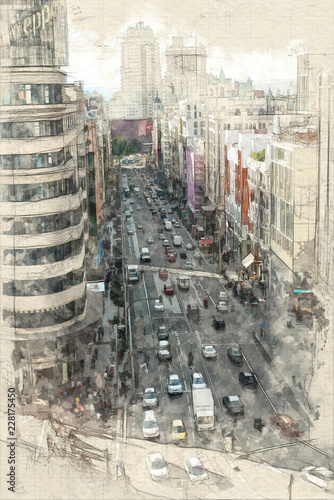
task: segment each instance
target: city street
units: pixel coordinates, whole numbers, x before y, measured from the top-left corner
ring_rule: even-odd
[[[131,325],[135,370],[138,374],[137,402],[129,407],[127,417],[127,437],[142,439],[142,403],[139,396],[144,387],[154,387],[159,397],[159,405],[156,412],[160,433],[159,443],[171,443],[170,428],[173,419],[183,419],[187,432],[186,446],[225,451],[233,435],[233,445],[239,453],[253,459],[261,459],[275,467],[287,467],[299,471],[307,464],[315,464],[329,467],[330,463],[326,455],[306,444],[310,437],[310,423],[306,414],[304,419],[298,410],[298,405],[291,395],[286,395],[277,378],[262,355],[252,333],[249,317],[242,306],[231,298],[230,303],[235,305],[235,311],[217,312],[218,293],[223,290],[223,279],[212,272],[212,267],[203,258],[201,264],[193,257],[195,250],[185,250],[185,244],[193,242],[181,222],[181,228],[163,232],[173,249],[172,236],[176,233],[182,237],[182,249],[187,252],[188,260],[192,263],[194,271],[186,271],[192,281],[188,292],[177,290],[177,276],[185,274],[184,261],[178,256],[175,263],[169,263],[157,231],[163,224],[154,222],[143,196],[145,188],[139,172],[128,181],[140,187],[140,194],[132,197],[136,204],[131,205],[129,199],[122,200],[125,211],[140,204],[141,210],[135,210],[130,221],[126,221],[126,227],[142,224],[144,229],[126,237],[126,265],[137,264],[145,271],[138,283],[130,286],[130,308],[133,301]],[[215,402],[215,431],[196,431],[194,427],[190,376],[192,372],[200,372],[213,394]],[[270,424],[270,416],[274,413],[287,413],[299,426],[303,436],[297,439],[285,437]],[[169,340],[172,347],[172,361],[159,361],[157,357],[158,340],[157,333],[159,325],[164,325],[170,333]],[[243,416],[231,417],[223,406],[222,397],[239,395],[245,408]],[[256,392],[242,388],[238,379],[240,371],[250,371],[256,374],[258,385]],[[167,378],[172,373],[179,375],[183,388],[183,394],[171,398],[167,393]],[[240,347],[244,356],[243,369],[232,364],[226,355],[229,347]],[[174,286],[174,296],[164,295],[164,281],[160,279],[158,271],[161,266],[169,271],[167,282]],[[186,312],[188,304],[196,304],[200,310],[199,321],[188,320]],[[216,360],[205,359],[200,351],[204,345],[213,345],[217,352]],[[141,248],[150,246],[151,262],[141,264],[139,259]],[[213,323],[215,317],[225,318],[226,326],[224,330],[215,330]],[[153,299],[163,296],[164,311],[155,311]],[[254,429],[254,419],[261,418],[264,425],[262,431]],[[191,350],[194,357],[193,367],[188,367],[188,354]],[[207,310],[203,305],[203,299],[206,295],[210,299]],[[148,236],[153,236],[155,243],[147,245]],[[179,220],[175,212],[168,217]],[[165,205],[166,211],[171,205]]]

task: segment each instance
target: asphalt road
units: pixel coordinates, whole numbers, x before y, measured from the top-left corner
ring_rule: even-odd
[[[137,227],[138,222],[144,226],[144,231],[136,231],[134,235],[126,235],[126,264],[139,264],[140,248],[149,246],[152,262],[147,266],[142,279],[135,285],[130,286],[130,301],[140,300],[132,305],[132,332],[136,364],[139,371],[139,383],[138,392],[145,387],[153,386],[157,390],[160,404],[156,411],[161,443],[170,443],[170,422],[175,419],[183,419],[188,435],[186,446],[225,451],[224,436],[233,432],[236,439],[236,451],[248,453],[248,458],[264,460],[273,466],[300,470],[308,464],[332,468],[332,462],[323,454],[301,442],[284,437],[270,425],[270,414],[277,412],[287,413],[299,424],[304,433],[302,440],[308,442],[310,434],[309,421],[301,417],[295,402],[285,387],[281,387],[279,381],[262,355],[252,335],[251,321],[241,305],[236,304],[234,312],[218,313],[215,306],[219,291],[223,290],[220,280],[192,275],[190,290],[186,292],[178,291],[176,281],[178,274],[170,273],[167,281],[174,285],[175,293],[173,297],[165,297],[163,289],[165,281],[160,280],[157,271],[149,270],[151,266],[179,269],[182,275],[185,261],[178,256],[175,263],[169,263],[157,231],[159,225],[154,223],[143,196],[145,189],[139,174],[128,181],[141,188],[140,195],[131,195],[135,203],[131,205],[129,198],[122,203],[127,211],[131,206],[134,211],[133,216],[126,223],[126,227]],[[195,432],[193,421],[190,382],[191,371],[198,371],[202,373],[207,384],[213,392],[216,408],[216,429],[211,432]],[[169,328],[173,357],[171,363],[161,362],[157,359],[157,332],[159,324]],[[129,409],[127,423],[127,437],[142,438],[142,405],[140,400]],[[232,419],[222,406],[223,395],[240,395],[245,408],[245,416]],[[245,390],[239,383],[238,376],[240,371],[249,371],[254,370],[260,383],[256,392]],[[172,373],[179,374],[183,387],[183,395],[170,398],[167,393],[167,376]],[[236,367],[229,361],[226,350],[234,346],[240,346],[245,356],[243,368]],[[181,223],[181,228],[163,232],[173,248],[172,233],[182,235],[183,247],[192,241]],[[185,313],[188,303],[196,303],[200,308],[200,321],[189,321]],[[201,347],[212,343],[217,351],[217,360],[206,360],[201,353]],[[185,250],[195,270],[212,271],[203,259],[201,266],[193,257],[194,251]],[[213,326],[214,316],[224,316],[226,329],[216,331]],[[164,312],[154,310],[154,300],[144,300],[163,296]],[[254,419],[261,417],[265,425],[261,433],[254,429]],[[192,370],[188,368],[188,354],[190,350],[194,356],[194,366]],[[209,309],[203,307],[203,296],[209,296]],[[149,245],[146,240],[151,235],[156,242]],[[179,217],[174,213],[167,216],[171,219]],[[137,203],[141,206],[141,210],[136,210]]]

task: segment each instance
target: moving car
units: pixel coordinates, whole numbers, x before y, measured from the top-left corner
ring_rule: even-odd
[[[160,268],[159,273],[159,278],[164,280],[168,278],[168,271],[164,268]]]
[[[134,229],[132,228],[128,228],[127,230],[127,234],[130,235],[134,235]]]
[[[162,233],[160,233],[159,236],[159,240],[164,240],[165,238],[164,234]],[[161,228],[158,229],[159,232],[159,229],[163,229]]]
[[[182,251],[180,251],[180,258],[185,259],[187,259],[187,255],[186,252]]]
[[[171,208],[167,210],[168,215],[169,214],[172,214],[173,212],[173,210]]]
[[[159,326],[157,334],[159,342],[160,341],[164,340],[167,341],[169,340],[169,333],[167,329],[164,325],[160,325],[162,326]]]
[[[155,243],[154,238],[150,237],[147,239],[147,243],[150,244],[154,244]]]
[[[187,438],[186,429],[183,421],[178,419],[177,420],[173,420],[171,424],[171,438],[172,442],[176,443],[185,442]]]
[[[142,224],[138,224],[137,227],[138,230],[143,230],[143,225]]]
[[[193,268],[192,263],[190,261],[186,261],[185,266],[184,264],[184,268],[188,270],[192,270]]]
[[[189,250],[193,250],[195,248],[193,243],[187,243],[186,245],[186,249]]]
[[[216,305],[217,311],[222,312],[227,312],[228,310],[228,306],[226,302],[218,302]]]
[[[182,394],[183,392],[182,385],[179,378],[177,374],[170,374],[167,380],[167,390],[168,394],[172,395],[177,394]]]
[[[147,455],[146,458],[146,464],[153,480],[157,480],[164,479],[168,478],[168,469],[167,465],[162,456],[161,453],[157,452],[156,453],[152,453]]]
[[[158,350],[157,356],[160,361],[170,360],[172,359],[172,355],[171,344],[167,341],[159,341]]]
[[[162,301],[161,303],[159,299],[156,299],[154,303],[154,307],[156,311],[164,311],[164,307]]]
[[[241,350],[238,348],[230,348],[227,350],[227,354],[230,361],[234,364],[241,366],[243,363],[243,356]]]
[[[231,396],[227,396],[223,397],[222,402],[223,400],[223,404],[230,414],[234,416],[240,414],[241,416],[244,412],[244,408],[238,395],[231,395]]]
[[[155,413],[152,409],[147,411],[143,412],[143,437],[146,438],[155,438],[159,437],[160,433],[158,424],[156,418]]]
[[[166,296],[173,296],[174,294],[174,288],[172,284],[168,283],[164,285],[164,292]]]
[[[180,222],[176,221],[174,225],[175,228],[180,228],[181,226]]]
[[[169,250],[168,254],[167,255],[168,262],[176,262],[177,255],[176,251],[172,250]]]
[[[271,425],[281,432],[283,436],[291,438],[296,438],[302,436],[304,432],[299,430],[299,424],[294,422],[290,416],[284,414],[276,413],[272,415],[271,414],[270,419]]]
[[[197,372],[191,374],[191,385],[192,389],[202,389],[206,387],[206,383],[205,382],[202,374]]]
[[[312,483],[317,485],[325,490],[334,490],[334,473],[324,467],[309,466],[302,469],[301,473],[303,478],[304,478]]]
[[[164,239],[163,244],[164,247],[170,246],[170,243],[168,239]]]
[[[167,246],[165,246],[165,254],[169,254],[167,253],[171,250],[171,246],[169,245]]]
[[[213,325],[216,330],[217,330],[225,328],[226,325],[225,320],[224,320],[220,318],[214,318],[213,321]]]
[[[158,406],[158,398],[154,388],[152,387],[147,387],[149,388],[144,388],[143,393],[142,405],[144,409],[145,408],[149,407],[150,408]]]
[[[190,458],[186,460],[185,465],[185,469],[191,481],[202,481],[208,478],[208,475],[199,459],[196,457],[192,458]]]
[[[137,211],[140,211],[141,210],[141,206],[139,205],[137,205],[136,208]]]
[[[216,358],[217,354],[217,353],[215,349],[212,345],[207,345],[202,347],[202,353],[205,358]]]
[[[239,381],[244,388],[249,388],[256,389],[257,387],[257,381],[254,373],[248,372],[240,372],[239,377]]]

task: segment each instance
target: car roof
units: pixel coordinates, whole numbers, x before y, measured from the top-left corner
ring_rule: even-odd
[[[231,395],[233,396],[228,396],[226,397],[230,400],[229,401],[233,402],[231,401],[239,401],[239,397],[237,395]]]
[[[155,389],[152,387],[146,387],[148,388],[144,388],[144,392],[147,393],[151,392],[155,392]]]
[[[293,423],[293,421],[290,416],[283,414],[278,414],[280,413],[276,414],[277,416],[281,418],[281,421],[282,419],[284,423],[288,424]]]
[[[207,345],[203,347],[206,349],[213,349],[215,348],[211,345]]]
[[[196,372],[192,374],[193,378],[198,377],[203,378],[203,376],[200,372]]]
[[[159,342],[159,347],[164,347],[168,345],[169,343],[168,341],[164,340],[160,341]]]
[[[171,374],[170,376],[169,374],[169,379],[172,380],[179,380],[179,376],[176,374]]]
[[[147,410],[149,411],[144,411],[143,414],[143,419],[148,420],[152,419],[156,419],[155,414],[156,413],[152,410]]]

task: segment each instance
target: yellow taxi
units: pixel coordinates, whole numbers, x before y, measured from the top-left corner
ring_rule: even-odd
[[[186,428],[185,427],[184,422],[181,420],[173,420],[171,424],[171,438],[172,442],[177,443],[182,443],[186,442],[187,438]]]

